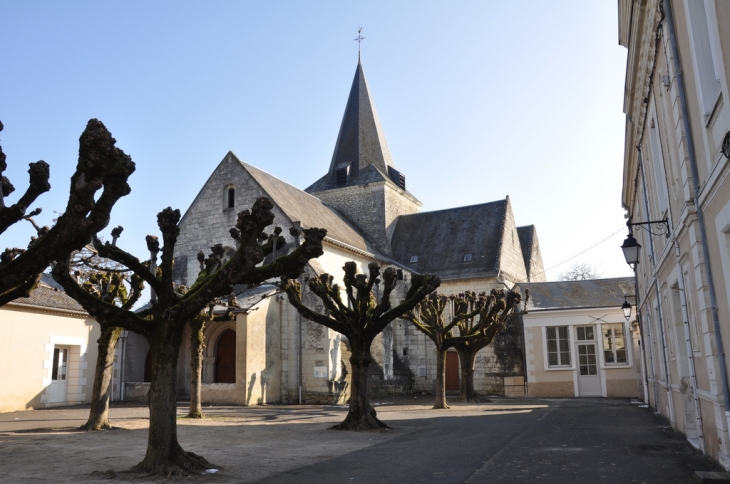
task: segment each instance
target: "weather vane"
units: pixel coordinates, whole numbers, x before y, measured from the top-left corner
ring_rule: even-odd
[[[358,37],[352,40],[359,42],[358,43],[358,60],[360,60],[360,45],[362,40],[365,40],[365,37],[361,36],[362,27],[360,27],[358,31]]]

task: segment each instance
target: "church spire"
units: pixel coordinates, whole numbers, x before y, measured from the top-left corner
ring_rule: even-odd
[[[347,173],[347,179],[355,181],[363,170],[371,165],[376,168],[387,177],[390,177],[389,168],[393,169],[394,165],[377,112],[368,88],[361,62],[359,60],[351,88],[330,166],[329,174],[336,183],[338,171]]]

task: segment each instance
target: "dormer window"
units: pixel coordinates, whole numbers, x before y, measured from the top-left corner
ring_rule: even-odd
[[[468,262],[472,260],[472,254],[470,253],[464,255],[463,260],[464,262]]]
[[[417,263],[418,261],[418,256],[416,255],[412,255],[410,259],[410,263]]]
[[[229,187],[227,193],[227,208],[234,208],[235,204],[235,188],[233,187]]]
[[[350,164],[349,162],[345,163],[342,163],[336,166],[335,170],[336,186],[346,186],[349,180],[349,176]]]

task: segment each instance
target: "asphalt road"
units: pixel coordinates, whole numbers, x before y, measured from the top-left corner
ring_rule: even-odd
[[[148,412],[144,405],[114,403],[110,416],[127,430],[87,434],[71,431],[85,421],[89,407],[73,407],[21,412],[0,413],[0,482],[115,482],[289,483],[534,483],[689,483],[694,471],[720,469],[695,449],[661,417],[624,399],[519,399],[495,398],[490,403],[478,405],[453,405],[450,410],[430,410],[432,397],[419,395],[390,401],[377,407],[379,417],[395,429],[389,432],[349,433],[326,429],[344,418],[345,406],[299,406],[205,407],[210,419],[200,422],[181,422],[178,429],[183,446],[221,465],[222,471],[214,475],[173,479],[142,479],[119,473],[137,463],[144,453]],[[53,474],[38,473],[48,459],[56,463]],[[178,406],[178,415],[186,413],[185,405]]]
[[[482,416],[459,416],[457,406],[453,416],[418,420],[386,421],[395,428],[416,428],[404,435],[361,450],[263,479],[259,483],[358,483],[388,482],[397,483],[507,483],[522,482],[561,483],[689,483],[695,470],[719,470],[708,459],[692,448],[682,435],[669,429],[665,420],[625,400],[601,399],[555,399],[522,401],[542,408],[504,410],[500,412],[487,412]]]

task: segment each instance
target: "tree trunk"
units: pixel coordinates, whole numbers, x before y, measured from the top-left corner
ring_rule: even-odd
[[[437,370],[436,374],[437,378],[435,392],[435,400],[433,409],[446,409],[450,408],[447,404],[446,400],[445,381],[445,369],[446,351],[437,347],[436,362],[437,360]]]
[[[481,348],[466,348],[458,351],[461,368],[461,390],[459,400],[461,402],[469,402],[478,403],[482,401],[481,396],[474,390],[474,367],[476,355]]]
[[[112,385],[114,357],[117,343],[123,328],[103,326],[98,341],[98,355],[96,363],[95,373],[92,392],[92,397],[89,417],[86,423],[79,428],[79,430],[97,430],[112,429],[108,419],[109,406]]]
[[[202,409],[201,389],[203,356],[205,347],[204,340],[204,332],[205,320],[191,323],[191,344],[190,348],[191,360],[190,364],[191,370],[190,407],[187,418],[205,418]]]
[[[148,472],[166,476],[178,472],[190,472],[199,473],[215,466],[196,454],[184,451],[178,442],[176,425],[177,371],[178,355],[182,340],[182,324],[179,328],[168,331],[159,330],[149,339],[152,362],[152,376],[149,394],[150,419],[147,451],[143,460],[131,470],[139,472]]]
[[[385,429],[391,428],[376,418],[376,412],[369,402],[367,373],[370,364],[373,360],[370,350],[370,343],[355,344],[354,338],[349,338],[352,352],[350,359],[352,373],[351,378],[351,394],[348,413],[344,421],[332,428],[339,430],[362,430]]]

